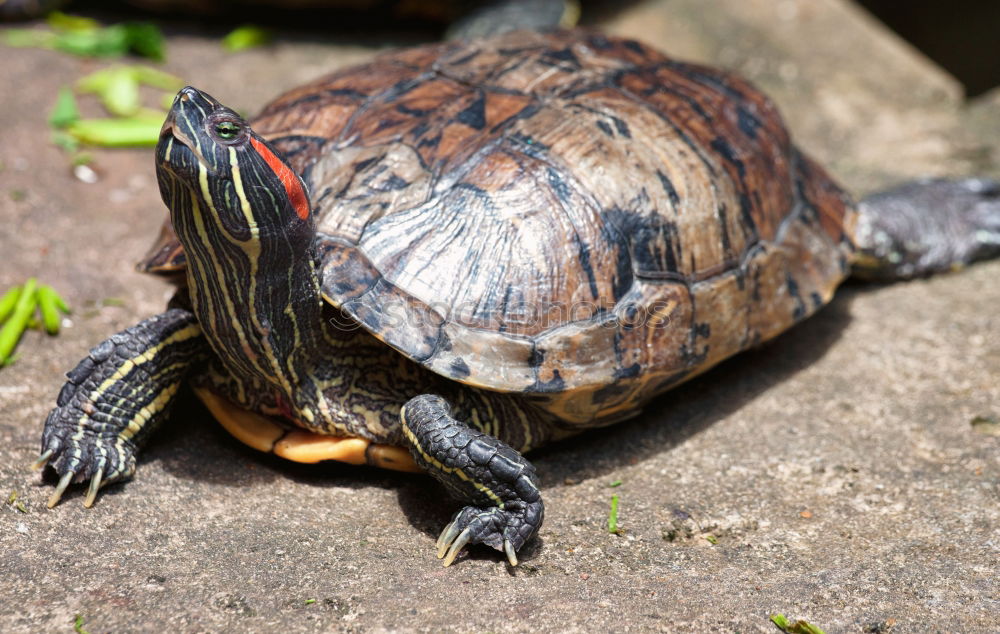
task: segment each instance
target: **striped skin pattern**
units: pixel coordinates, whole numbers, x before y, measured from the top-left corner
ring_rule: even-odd
[[[315,327],[326,331],[323,344],[308,361],[312,369],[294,401],[278,398],[275,391],[235,376],[216,358],[211,359],[205,371],[192,377],[194,384],[205,387],[244,409],[262,413],[321,434],[362,438],[402,446],[406,444],[399,424],[401,407],[416,394],[431,392],[445,397],[452,405],[456,418],[465,421],[473,428],[497,438],[521,451],[527,451],[568,433],[552,423],[550,416],[527,403],[518,395],[509,395],[467,387],[444,379],[402,356],[362,330],[346,332],[329,326],[329,321],[325,321]],[[329,418],[314,415],[320,409],[312,396],[321,392],[327,405]],[[295,402],[295,410],[289,407],[290,402]]]
[[[69,483],[90,480],[91,486],[85,505],[91,506],[99,488],[105,484],[131,477],[135,470],[135,453],[142,442],[167,416],[178,391],[192,369],[205,355],[206,351],[200,325],[190,312],[180,309],[171,309],[113,336],[96,347],[71,371],[46,422],[42,440],[42,455],[37,466],[49,463],[61,477],[60,483],[50,499],[49,506],[55,506]]]

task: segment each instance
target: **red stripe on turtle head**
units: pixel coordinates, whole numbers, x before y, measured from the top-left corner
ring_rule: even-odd
[[[303,220],[307,220],[310,212],[308,198],[297,175],[261,141],[251,135],[250,142],[281,182],[291,203],[297,214]]]

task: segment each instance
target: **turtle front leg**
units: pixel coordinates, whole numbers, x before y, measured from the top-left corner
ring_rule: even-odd
[[[512,566],[518,563],[516,553],[539,529],[543,521],[544,509],[533,465],[515,450],[495,437],[473,429],[450,415],[450,406],[443,398],[433,395],[421,395],[410,400],[401,411],[402,428],[416,462],[450,491],[454,497],[469,504],[457,513],[437,540],[438,556],[447,567],[467,544],[482,543],[504,552]]]
[[[56,505],[70,483],[91,479],[84,506],[92,505],[101,486],[131,477],[135,470],[135,457],[138,445],[168,414],[180,386],[192,364],[204,355],[206,347],[199,324],[190,312],[182,309],[171,309],[112,336],[97,346],[69,373],[57,399],[57,405],[47,417],[42,437],[42,454],[33,466],[39,469],[48,464],[61,478],[47,504],[50,508]]]

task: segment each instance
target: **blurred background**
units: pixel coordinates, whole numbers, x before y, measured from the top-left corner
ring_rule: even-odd
[[[977,0],[953,0],[946,2],[931,0],[859,0],[859,4],[871,12],[890,28],[944,68],[962,82],[969,97],[984,93],[1000,84],[1000,2]]]
[[[189,0],[8,0],[0,5],[0,15],[23,19],[53,8],[96,17],[106,22],[127,19],[154,19],[167,28],[197,29],[210,34],[248,21],[291,30],[298,34],[311,33],[321,38],[349,34],[383,39],[392,33],[398,41],[438,38],[456,17],[486,3],[473,0],[295,0],[287,2],[216,0],[209,2]],[[954,0],[947,2],[932,0],[855,0],[893,31],[957,78],[970,96],[979,95],[1000,84],[1000,55],[996,54],[997,35],[1000,31],[1000,3],[977,0]],[[626,10],[640,0],[583,0],[580,24],[588,26],[598,25],[616,12]]]
[[[106,20],[154,18],[164,24],[205,26],[204,17],[211,16],[213,25],[219,29],[242,22],[257,22],[321,36],[346,33],[376,35],[391,32],[419,39],[438,37],[457,16],[485,3],[474,0],[293,0],[282,2],[263,0],[215,0],[208,2],[192,0],[7,0],[0,8],[11,16],[42,13],[49,7],[98,17]],[[960,80],[969,96],[979,95],[1000,84],[1000,54],[996,54],[997,35],[1000,31],[1000,2],[985,2],[981,0],[953,0],[949,2],[934,0],[855,0],[888,27]],[[625,10],[639,0],[583,0],[580,24],[597,25],[617,11]]]

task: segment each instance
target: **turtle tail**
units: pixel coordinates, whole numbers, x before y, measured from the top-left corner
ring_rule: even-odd
[[[858,205],[859,215],[856,239],[858,250],[852,269],[854,275],[862,279],[884,281],[912,278],[959,269],[973,261],[1000,256],[1000,182],[983,179],[950,180],[942,179],[927,179],[907,183],[890,190],[872,195],[862,200]]]

